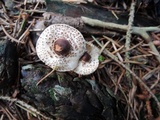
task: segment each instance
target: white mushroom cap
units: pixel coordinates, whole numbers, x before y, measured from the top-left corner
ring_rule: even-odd
[[[44,30],[37,41],[36,46],[37,56],[38,54],[39,59],[45,63],[47,65],[52,68],[58,68],[55,70],[60,71],[69,71],[74,70],[77,66],[80,58],[86,50],[86,47],[85,40],[82,34],[76,29],[68,25],[64,24],[54,24],[52,25],[51,25]],[[58,40],[59,39],[66,39],[71,45],[71,49],[69,54],[65,56],[60,55],[56,54],[54,50],[53,49],[53,45],[56,40]]]
[[[98,68],[99,64],[99,60],[98,59],[100,52],[100,50],[95,46],[91,43],[88,42],[86,43],[87,47],[87,51],[91,57],[90,61],[84,63],[82,60],[80,60],[77,67],[74,71],[75,72],[78,74],[83,75],[88,75],[92,73]]]

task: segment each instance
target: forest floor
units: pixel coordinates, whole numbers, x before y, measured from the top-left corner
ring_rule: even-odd
[[[160,0],[140,0],[136,1],[120,0],[90,0],[59,0],[55,1],[49,0],[0,0],[0,63],[0,120],[47,120],[51,119],[62,120],[160,120]],[[76,74],[72,71],[64,72],[53,71],[50,67],[46,66],[38,57],[36,51],[36,43],[39,36],[44,29],[51,24],[67,24],[76,28],[82,33],[86,41],[94,44],[100,50],[99,59],[99,65],[95,72],[85,76]]]

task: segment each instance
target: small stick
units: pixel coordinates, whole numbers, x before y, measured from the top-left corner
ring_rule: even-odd
[[[52,119],[46,116],[41,113],[36,109],[30,105],[22,101],[15,98],[12,98],[8,96],[0,96],[1,101],[2,100],[5,100],[11,102],[15,102],[15,103],[20,105],[24,107],[32,112],[41,116],[45,119],[48,120],[52,120]]]
[[[8,37],[13,41],[19,43],[24,44],[24,42],[22,41],[20,41],[12,37],[5,29],[3,25],[1,25],[1,27],[3,31],[6,35]]]
[[[55,68],[54,68],[46,75],[37,82],[36,86],[37,86],[45,79],[54,72],[57,68],[56,66]]]
[[[129,48],[131,49],[125,50],[124,50],[121,52],[119,53],[124,53],[128,51],[132,50],[137,47],[141,45],[143,42],[139,42],[138,44],[132,47]]]
[[[149,88],[152,89],[156,86],[157,86],[160,80],[160,78],[156,78],[158,79],[152,84],[153,85]]]
[[[36,10],[40,2],[38,1],[33,10]],[[31,17],[34,13],[33,11],[31,14]]]
[[[114,43],[112,43],[112,45],[115,51],[117,51],[116,54],[120,61],[123,62],[124,61],[122,57],[118,51],[116,50],[118,50]]]
[[[114,95],[116,95],[118,90],[119,89],[121,88],[119,88],[120,82],[121,81],[123,76],[125,72],[125,70],[123,68],[122,71],[115,85]],[[122,90],[123,89],[119,90],[122,91]]]
[[[160,27],[137,27],[133,26],[132,29],[132,34],[140,35],[142,37],[146,40],[149,44],[150,49],[157,55],[155,56],[159,63],[160,63],[160,54],[158,50],[157,50],[155,46],[151,40],[151,39],[147,32],[158,31],[160,31]],[[82,16],[81,18],[84,23],[89,25],[92,26],[100,27],[105,28],[112,30],[120,31],[121,32],[126,32],[128,28],[128,26],[126,25],[122,25],[114,23],[108,22],[104,22],[96,19],[92,19],[87,17]]]
[[[27,13],[23,13],[22,10],[19,15],[17,21],[18,19],[18,23],[19,23],[21,18],[22,18],[22,22],[19,28],[18,27],[18,32],[16,34],[17,37],[15,38],[19,38],[20,35],[24,32],[27,21],[28,17],[29,17]]]
[[[100,55],[106,47],[110,42],[109,40],[108,42],[106,42],[103,46],[100,51]]]
[[[24,37],[28,35],[30,31],[29,30],[35,22],[35,19],[33,19],[33,20],[26,30],[25,31],[19,38],[19,41],[22,41]]]
[[[112,39],[104,35],[102,36],[109,41],[110,41],[116,45],[116,46],[121,47],[121,45],[120,45]]]
[[[37,10],[29,9],[31,10],[23,10],[26,12],[30,12],[33,13],[31,12],[38,13],[45,13],[47,11]]]
[[[33,53],[36,53],[36,50],[31,39],[29,39],[28,43],[29,41],[29,45]]]
[[[155,101],[157,105],[159,113],[160,116],[160,104],[157,98],[152,92],[149,87],[145,84],[143,80],[140,78],[130,69],[124,64],[118,60],[118,58],[111,53],[111,52],[106,49],[104,49],[104,53],[109,57],[118,63],[124,68],[132,75],[136,78],[134,79],[138,79],[137,80],[140,84],[144,86],[144,87],[150,94]],[[103,47],[99,41],[95,38],[94,39],[100,47]]]
[[[125,47],[124,46],[123,44],[121,47],[112,52],[112,54],[114,54],[118,52],[121,53],[120,50],[121,50]]]
[[[135,2],[132,1],[130,9],[128,24],[128,28],[126,34],[125,48],[127,51],[125,53],[125,61],[128,61],[130,58],[130,51],[128,51],[130,48],[132,33],[132,27],[134,19],[135,7]],[[127,78],[130,85],[132,86],[131,78],[132,80],[131,75],[128,71],[127,72],[126,70],[126,74],[125,74]],[[130,63],[126,63],[126,65],[129,69],[130,67]]]
[[[133,60],[136,59],[144,57],[144,58],[147,57],[152,56],[152,54],[148,54],[144,55],[139,55],[131,57],[129,58]]]

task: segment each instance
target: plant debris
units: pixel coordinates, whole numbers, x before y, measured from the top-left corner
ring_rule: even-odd
[[[145,0],[131,1],[123,0],[120,2],[117,0],[66,0],[59,1],[45,0],[2,0],[0,3],[0,60],[0,116],[1,120],[22,120],[26,119],[47,120],[57,119],[66,120],[116,120],[151,120],[153,119],[158,120],[160,117],[160,26],[160,0]],[[87,42],[93,44],[100,49],[99,60],[99,66],[95,72],[87,76],[79,75],[71,71],[63,72],[54,71],[39,60],[35,49],[38,38],[44,29],[52,24],[67,24],[77,29],[83,34],[84,38]]]

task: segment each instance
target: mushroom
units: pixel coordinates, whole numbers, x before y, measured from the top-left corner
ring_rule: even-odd
[[[38,40],[37,39],[36,48],[37,54],[40,60],[44,62],[47,65],[52,68],[57,68],[57,71],[69,71],[74,70],[77,66],[79,59],[83,54],[86,50],[85,41],[81,33],[76,29],[68,25],[64,24],[53,24],[46,28],[41,34]]]
[[[76,29],[68,25],[64,24],[53,24],[46,28],[41,34],[37,41],[36,46],[37,55],[41,61],[45,63],[48,66],[54,69],[55,67],[57,71],[65,72],[66,71],[75,71],[76,73],[84,75],[89,74],[96,70],[98,66],[98,56],[96,53],[96,58],[94,52],[98,53],[98,49],[96,48],[94,49],[92,44],[89,44],[87,45],[91,47],[87,47],[86,41],[85,40],[82,34]],[[86,66],[88,66],[92,67],[87,69]],[[88,48],[89,48],[91,49],[89,50]],[[84,68],[84,72],[83,70]]]
[[[75,72],[78,74],[85,75],[91,74],[92,73],[97,69],[99,65],[99,61],[98,59],[100,52],[100,50],[95,46],[91,43],[87,42],[86,44],[87,52],[84,53],[84,56],[82,56],[78,64],[78,65],[74,71]]]

